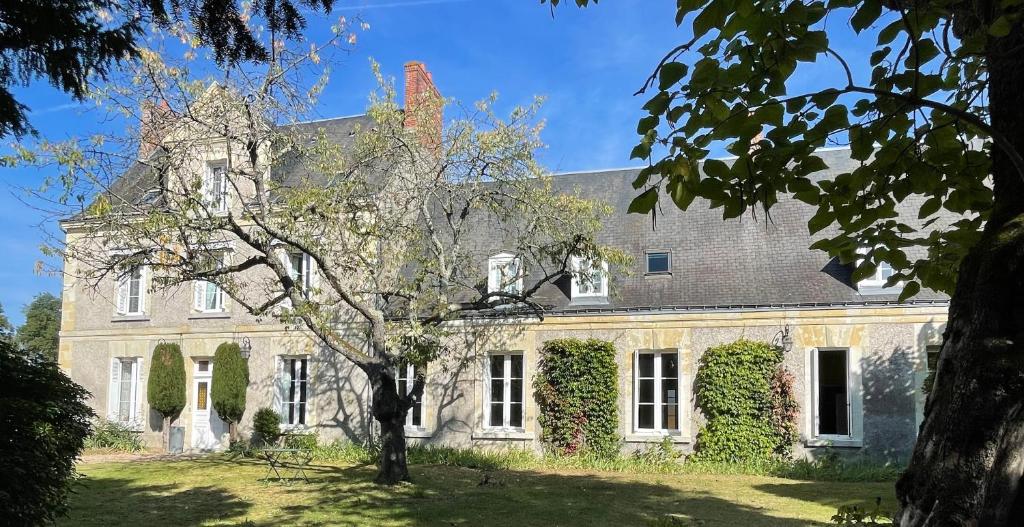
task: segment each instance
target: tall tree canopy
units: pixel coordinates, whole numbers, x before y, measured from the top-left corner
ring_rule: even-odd
[[[25,351],[52,361],[57,360],[61,314],[61,299],[49,293],[41,293],[34,298],[32,302],[24,308],[25,321],[23,325],[18,328],[16,338],[17,344]]]
[[[15,97],[11,89],[44,78],[54,86],[80,101],[85,98],[90,80],[106,80],[120,61],[138,58],[146,30],[154,28],[182,35],[185,29],[202,46],[212,49],[216,61],[221,65],[249,61],[265,62],[273,55],[273,48],[262,35],[264,27],[273,38],[300,38],[307,23],[301,9],[330,12],[335,0],[250,0],[243,2],[232,0],[14,0],[0,3],[0,136],[13,135],[20,136],[32,131],[26,112],[30,110]]]
[[[696,204],[721,207],[727,220],[754,208],[766,210],[786,195],[818,208],[807,227],[820,238],[812,247],[857,264],[854,279],[872,274],[881,260],[898,270],[889,283],[906,282],[902,298],[909,298],[925,286],[953,294],[934,390],[928,396],[925,417],[909,469],[898,484],[900,525],[1024,525],[1024,463],[1019,462],[1024,435],[1024,340],[1019,333],[1024,324],[1024,158],[1024,30],[1020,2],[1009,0],[991,2],[867,0],[678,0],[675,21],[687,35],[657,63],[639,91],[646,99],[637,130],[641,137],[632,157],[650,161],[633,185],[639,192],[630,210],[650,214],[663,194],[683,209]],[[856,164],[824,180],[811,175],[825,168],[815,149],[831,145],[848,145]],[[859,54],[833,44],[832,35],[851,30],[874,44],[870,54]],[[724,148],[736,158],[729,163],[707,159],[712,150]],[[808,81],[809,63],[838,72]],[[938,221],[940,208],[960,217],[952,222]]]
[[[2,305],[0,305],[0,340],[8,341],[9,342],[13,340],[14,334],[14,328],[4,312]]]

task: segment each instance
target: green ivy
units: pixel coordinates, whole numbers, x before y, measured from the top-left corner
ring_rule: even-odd
[[[766,460],[782,455],[788,455],[795,437],[796,405],[792,387],[792,377],[781,368],[783,356],[782,350],[767,343],[741,339],[735,342],[710,348],[701,357],[695,382],[696,403],[707,420],[697,436],[696,458],[700,460],[715,462],[744,462]]]
[[[542,439],[551,450],[561,454],[570,455],[585,452],[609,457],[617,454],[619,446],[618,425],[618,367],[615,361],[616,351],[612,343],[599,340],[559,339],[546,342],[541,352],[539,370],[534,382],[535,397],[539,407],[539,422],[542,428]]]

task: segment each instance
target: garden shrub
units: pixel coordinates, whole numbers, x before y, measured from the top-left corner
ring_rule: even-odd
[[[33,360],[16,351],[9,340],[0,338],[0,447],[0,523],[11,525],[40,525],[52,522],[67,512],[67,500],[71,484],[76,479],[75,460],[81,452],[90,430],[90,420],[94,414],[86,402],[89,395],[85,389],[72,381],[52,362]]]
[[[767,343],[742,339],[735,342],[710,348],[701,357],[695,384],[696,403],[708,421],[698,433],[695,457],[698,461],[721,462],[754,462],[789,455],[796,436],[796,402],[793,397],[792,376],[781,370],[782,350]]]
[[[185,406],[186,402],[186,376],[183,357],[179,345],[174,343],[160,343],[155,347],[147,385],[147,399],[151,408],[161,414],[163,421],[162,431],[164,447],[168,448],[169,428],[171,421],[177,417]]]
[[[246,401],[246,393],[249,382],[249,374],[247,361],[241,357],[240,347],[237,343],[225,342],[218,346],[214,356],[214,365],[211,383],[210,396],[213,407],[220,418],[229,424],[232,441],[237,439],[236,429],[244,414]]]
[[[543,347],[537,376],[534,381],[534,389],[539,411],[538,420],[542,428],[542,440],[556,453],[570,455],[585,451],[604,456],[614,456],[619,450],[618,426],[618,367],[615,361],[616,351],[612,343],[593,339],[583,340],[570,338],[547,341]]]
[[[92,433],[87,438],[84,445],[88,448],[113,450],[120,452],[137,452],[143,450],[143,445],[138,433],[126,424],[114,421],[99,420],[94,424]]]
[[[281,434],[280,429],[281,415],[272,409],[264,407],[259,409],[255,414],[253,420],[253,444],[260,446],[264,446],[273,444]]]

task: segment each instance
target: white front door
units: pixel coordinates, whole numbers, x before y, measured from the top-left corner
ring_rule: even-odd
[[[228,430],[226,424],[221,420],[212,406],[210,395],[212,384],[212,374],[213,364],[210,359],[199,359],[195,361],[192,397],[192,448],[196,450],[218,450],[223,448],[222,438]]]

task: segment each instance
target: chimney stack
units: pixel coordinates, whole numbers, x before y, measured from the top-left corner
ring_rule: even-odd
[[[146,159],[160,146],[172,112],[166,100],[155,103],[149,99],[142,103],[140,119],[139,144],[138,157],[141,161]]]
[[[441,141],[443,102],[441,96],[434,83],[431,74],[423,63],[416,61],[409,61],[404,66],[405,87],[404,98],[404,107],[405,113],[404,126],[409,130],[415,129],[420,137],[423,144],[428,146],[437,147]]]

